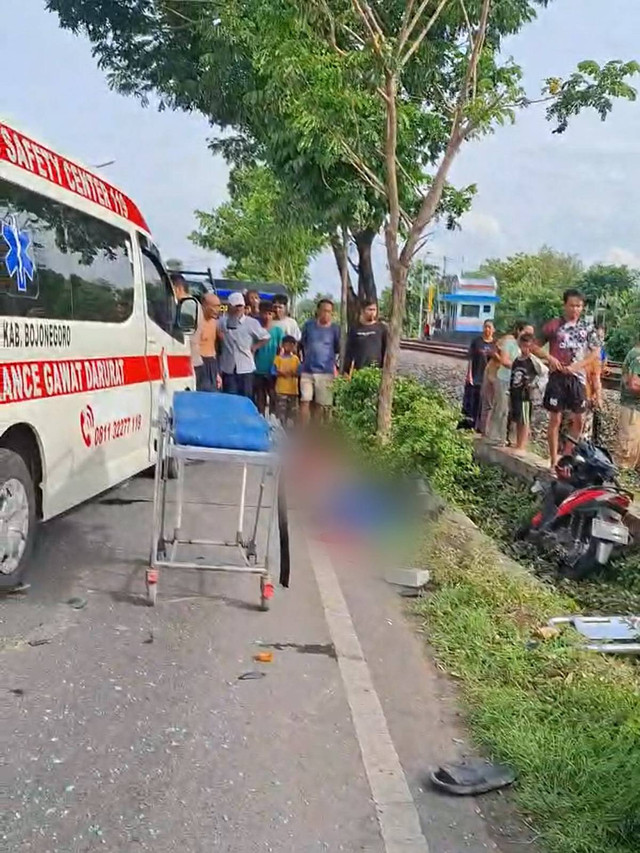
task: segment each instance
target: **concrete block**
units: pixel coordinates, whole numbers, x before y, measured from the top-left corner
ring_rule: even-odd
[[[408,568],[406,569],[392,569],[387,571],[385,575],[385,579],[389,584],[418,589],[423,587],[430,581],[430,573],[427,569]]]

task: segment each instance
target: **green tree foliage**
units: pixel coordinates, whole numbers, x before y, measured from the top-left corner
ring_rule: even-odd
[[[521,84],[522,72],[512,59],[504,60],[501,48],[503,38],[514,33],[535,17],[536,7],[545,4],[520,0],[478,0],[466,4],[448,0],[412,2],[326,0],[321,4],[306,0],[292,12],[287,1],[252,0],[253,18],[266,22],[267,40],[253,28],[254,53],[260,57],[260,73],[268,80],[288,80],[289,97],[282,103],[284,123],[298,127],[305,146],[322,137],[325,157],[347,159],[360,174],[361,180],[385,200],[385,234],[392,289],[389,341],[380,392],[379,429],[381,437],[389,436],[394,377],[405,306],[408,270],[427,226],[445,212],[455,195],[446,184],[450,169],[463,144],[491,132],[496,126],[513,120],[518,109],[532,105]],[[587,106],[595,108],[604,119],[615,97],[636,97],[626,78],[638,71],[636,63],[611,62],[602,67],[587,61],[567,80],[547,79],[540,98],[547,103],[547,116],[562,133],[571,117]],[[244,0],[230,4],[247,10]]]
[[[561,313],[563,291],[571,287],[579,288],[586,297],[588,312],[594,314],[597,320],[605,324],[607,352],[612,360],[621,360],[631,346],[637,342],[640,325],[640,293],[638,289],[639,272],[626,266],[595,264],[585,269],[578,258],[543,247],[537,254],[520,253],[505,259],[489,259],[480,267],[479,274],[496,276],[501,300],[496,311],[496,322],[501,331],[512,327],[515,321],[521,319],[531,321],[539,330],[545,322]]]
[[[100,61],[118,88],[145,96],[156,91],[169,105],[198,110],[215,122],[238,133],[221,143],[233,158],[261,158],[323,213],[334,208],[336,216],[322,218],[328,230],[353,223],[364,206],[383,213],[388,262],[393,285],[389,340],[380,394],[379,431],[384,438],[390,430],[394,378],[405,305],[407,274],[426,228],[438,217],[455,218],[468,204],[474,188],[456,191],[447,184],[450,169],[462,146],[515,119],[517,111],[542,100],[558,134],[565,131],[571,118],[588,106],[606,119],[615,98],[636,98],[628,78],[640,69],[635,62],[582,63],[567,79],[548,77],[539,96],[529,97],[522,86],[523,69],[503,52],[503,41],[532,21],[548,0],[317,0],[228,0],[224,4],[142,0],[48,0],[48,7],[57,11],[63,26],[88,32]]]
[[[283,119],[283,106],[289,98],[288,80],[262,73],[261,41],[271,38],[265,16],[253,17],[258,10],[254,3],[235,3],[222,7],[217,3],[144,0],[47,0],[47,7],[57,13],[62,27],[88,35],[101,68],[105,69],[110,85],[121,93],[136,96],[145,104],[153,100],[159,107],[199,112],[224,133],[211,142],[212,151],[222,153],[232,166],[246,166],[259,162],[268,165],[285,188],[299,214],[311,227],[323,229],[328,237],[338,239],[341,227],[346,227],[361,252],[357,289],[359,296],[376,297],[373,269],[369,261],[371,245],[384,216],[384,201],[362,182],[356,170],[345,158],[327,157],[323,139],[318,137],[310,145],[298,126]],[[281,7],[295,12],[295,3]],[[255,27],[255,20],[264,20],[265,26]]]
[[[597,300],[604,300],[605,302],[618,296],[623,296],[636,288],[639,282],[639,274],[637,270],[632,269],[625,265],[616,265],[594,264],[586,270],[581,279],[580,288],[585,295],[588,303],[595,306]]]
[[[264,166],[248,166],[235,169],[232,173],[229,186],[230,198],[211,213],[196,211],[200,227],[190,237],[200,247],[219,252],[230,261],[223,272],[229,278],[253,281],[265,280],[279,282],[294,296],[303,294],[308,288],[308,265],[310,258],[320,250],[324,242],[323,236],[306,225],[298,217],[281,185],[270,170]]]
[[[372,242],[387,212],[385,197],[363,177],[362,170],[342,144],[336,145],[324,130],[327,119],[339,127],[344,120],[343,108],[353,115],[354,141],[366,136],[373,145],[382,117],[374,99],[376,127],[366,127],[375,114],[370,109],[360,114],[358,94],[347,91],[353,81],[345,76],[322,32],[314,34],[313,15],[293,0],[282,3],[269,0],[234,0],[223,5],[213,2],[184,3],[179,0],[96,0],[47,0],[47,7],[57,13],[62,27],[87,34],[111,85],[119,91],[139,98],[146,103],[153,98],[160,107],[199,111],[225,133],[210,144],[234,166],[265,162],[279,178],[301,214],[315,227],[319,227],[335,239],[345,226],[358,251],[357,285],[350,298],[377,298],[370,256]],[[429,122],[421,118],[421,131],[402,130],[398,156],[405,179],[399,190],[407,209],[415,205],[416,188],[423,180],[424,147]],[[439,212],[452,227],[469,205],[475,188],[469,186],[459,192],[448,187]],[[308,92],[293,92],[313,71]],[[317,110],[323,120],[316,124],[307,120]],[[420,147],[415,145],[416,131],[424,138]],[[324,69],[323,56],[331,61]],[[312,104],[317,93],[321,101]]]
[[[640,272],[625,266],[595,264],[585,271],[580,284],[580,288],[595,311],[596,319],[604,324],[606,332],[606,347],[609,357],[613,360],[623,360],[628,350],[638,342],[640,329],[640,294],[638,287],[640,280]]]
[[[510,329],[517,320],[525,319],[531,322],[539,329],[548,320],[559,314],[562,303],[562,294],[565,289],[579,286],[583,275],[583,266],[578,258],[543,247],[537,254],[519,253],[503,260],[491,258],[481,266],[480,273],[484,276],[494,275],[497,281],[500,301],[496,309],[496,324],[500,330]]]

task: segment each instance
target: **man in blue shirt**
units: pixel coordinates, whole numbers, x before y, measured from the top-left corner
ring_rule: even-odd
[[[336,360],[340,347],[340,330],[337,324],[333,323],[333,302],[329,299],[322,299],[317,303],[316,317],[306,322],[303,328],[300,343],[302,355],[302,365],[300,383],[301,405],[301,421],[303,425],[309,422],[311,402],[315,404],[314,413],[327,420],[333,403],[333,382],[336,372]]]

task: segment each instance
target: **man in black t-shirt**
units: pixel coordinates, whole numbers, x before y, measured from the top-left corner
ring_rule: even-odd
[[[483,333],[471,342],[468,354],[469,360],[463,400],[463,415],[467,423],[468,427],[477,429],[479,425],[480,413],[480,394],[485,370],[489,359],[495,348],[494,334],[495,330],[493,321],[487,319],[483,325]]]
[[[376,302],[370,302],[363,305],[360,317],[360,322],[350,332],[347,340],[343,373],[349,375],[355,370],[359,370],[369,366],[382,367],[387,347],[387,326],[378,320],[378,308]]]

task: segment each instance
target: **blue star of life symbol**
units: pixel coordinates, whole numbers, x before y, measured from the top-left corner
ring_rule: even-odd
[[[18,291],[23,293],[27,291],[27,281],[33,281],[35,270],[35,264],[29,253],[31,242],[31,238],[28,232],[19,230],[15,219],[12,215],[9,220],[2,223],[1,232],[8,249],[5,259],[5,264],[10,277],[15,277]]]

